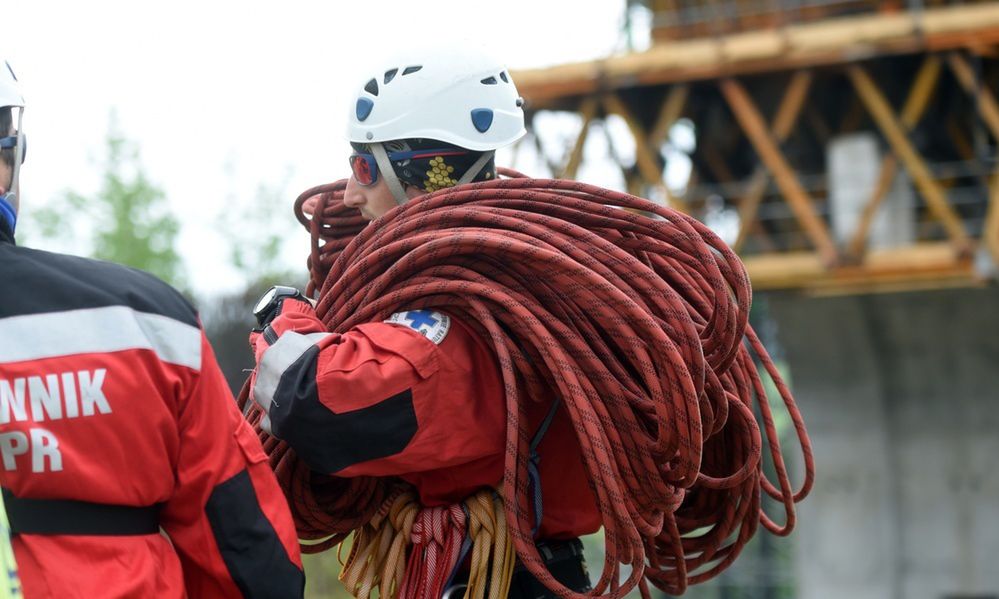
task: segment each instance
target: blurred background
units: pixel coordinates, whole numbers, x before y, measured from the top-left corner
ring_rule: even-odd
[[[250,303],[274,282],[304,285],[308,237],[291,215],[292,201],[305,188],[347,176],[344,122],[364,65],[375,55],[429,37],[458,34],[473,37],[507,60],[528,109],[529,135],[497,161],[533,176],[571,178],[640,195],[700,218],[741,253],[755,287],[753,323],[789,377],[814,443],[818,480],[789,539],[759,534],[731,569],[686,594],[698,598],[999,599],[999,288],[996,284],[999,260],[999,2],[782,0],[606,0],[598,2],[386,2],[32,2],[7,5],[1,50],[24,84],[30,155],[22,172],[21,244],[112,259],[149,270],[182,288],[198,305],[232,387],[238,389],[251,362],[246,342]],[[336,555],[308,557],[309,598],[342,597]],[[600,570],[601,537],[586,539],[592,571]]]

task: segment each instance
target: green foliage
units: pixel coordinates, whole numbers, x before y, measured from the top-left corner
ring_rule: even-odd
[[[342,567],[339,560],[337,549],[335,548],[319,554],[303,555],[303,563],[306,575],[306,586],[305,599],[350,599],[350,595],[339,581],[338,577]],[[346,556],[349,548],[345,548],[343,555]]]
[[[292,204],[287,197],[288,182],[291,177],[291,169],[287,167],[282,180],[274,183],[259,183],[251,196],[245,198],[236,192],[236,174],[234,165],[230,162],[226,167],[232,190],[226,199],[224,210],[216,219],[217,228],[230,249],[230,261],[243,275],[251,288],[266,282],[265,289],[275,283],[289,284],[307,276],[303,269],[293,271],[282,257],[282,251],[293,240],[308,240],[308,235],[293,218]]]
[[[126,138],[119,128],[112,111],[103,155],[98,164],[102,173],[100,187],[93,195],[85,195],[71,190],[49,207],[37,210],[34,219],[41,237],[49,240],[75,236],[82,228],[86,248],[84,252],[96,258],[124,264],[147,271],[176,286],[184,286],[183,264],[175,248],[181,224],[169,210],[163,190],[148,179],[141,165],[138,146]]]
[[[219,363],[233,392],[238,393],[254,365],[247,341],[248,332],[256,325],[251,308],[265,291],[274,284],[289,285],[305,289],[308,274],[305,268],[292,269],[281,253],[290,245],[301,245],[302,264],[308,247],[308,235],[295,220],[285,192],[289,170],[285,174],[285,179],[276,183],[260,183],[249,193],[239,193],[235,165],[231,160],[225,170],[230,179],[230,188],[223,209],[215,218],[215,228],[228,247],[231,264],[241,273],[245,285],[243,289],[215,297],[201,304],[203,322]],[[317,576],[321,582],[325,576],[320,567]],[[331,588],[339,586],[334,577]]]

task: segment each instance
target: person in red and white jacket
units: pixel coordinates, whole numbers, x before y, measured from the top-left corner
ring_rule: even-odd
[[[396,313],[387,321],[360,325],[342,335],[328,333],[309,302],[297,294],[283,298],[265,333],[253,335],[259,362],[252,396],[267,413],[264,428],[289,444],[314,471],[341,476],[398,476],[414,485],[424,506],[433,507],[457,503],[481,488],[494,486],[502,479],[505,442],[505,400],[497,359],[463,323],[441,311],[421,310]],[[598,530],[600,523],[568,415],[558,412],[539,445],[544,512],[538,537],[542,539],[569,539]],[[545,417],[549,406],[539,402],[527,416],[536,429]],[[272,346],[265,337],[277,338]]]
[[[10,66],[0,58],[0,369],[0,480],[26,599],[184,599],[286,599],[304,596],[304,576],[291,514],[255,433],[241,417],[192,306],[175,290],[148,274],[114,264],[24,248],[15,244],[17,173],[24,155],[24,133],[13,124],[12,107],[23,109],[23,102]]]
[[[329,334],[308,301],[292,288],[275,288],[257,304],[257,317],[267,328],[250,336],[258,362],[250,396],[264,409],[263,427],[289,444],[314,471],[339,476],[396,476],[412,484],[425,508],[456,504],[482,488],[497,487],[503,477],[505,444],[505,396],[497,358],[465,323],[440,310],[410,310],[393,314],[387,321],[362,324],[342,334]],[[484,55],[430,51],[376,68],[358,96],[350,124],[352,173],[343,200],[378,227],[377,219],[398,205],[439,188],[495,178],[494,150],[513,142],[524,133],[522,103],[505,68]],[[554,549],[548,566],[555,577],[578,592],[590,589],[577,537],[598,531],[601,522],[570,419],[563,407],[556,411],[537,448],[543,511],[536,539]],[[527,572],[515,576],[510,597],[555,597]],[[529,402],[528,427],[541,431],[552,401]]]

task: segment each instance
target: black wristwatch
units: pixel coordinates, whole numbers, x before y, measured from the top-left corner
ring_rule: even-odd
[[[297,289],[293,287],[277,285],[270,288],[258,301],[253,309],[253,313],[260,327],[263,327],[273,319],[279,310],[282,302],[288,298],[295,298],[305,300],[303,294]]]

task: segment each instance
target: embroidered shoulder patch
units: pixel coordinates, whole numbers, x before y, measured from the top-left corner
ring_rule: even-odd
[[[450,317],[440,312],[429,310],[414,310],[410,311],[400,312],[391,315],[385,322],[399,324],[406,326],[418,332],[434,343],[439,345],[444,340],[450,329]]]

